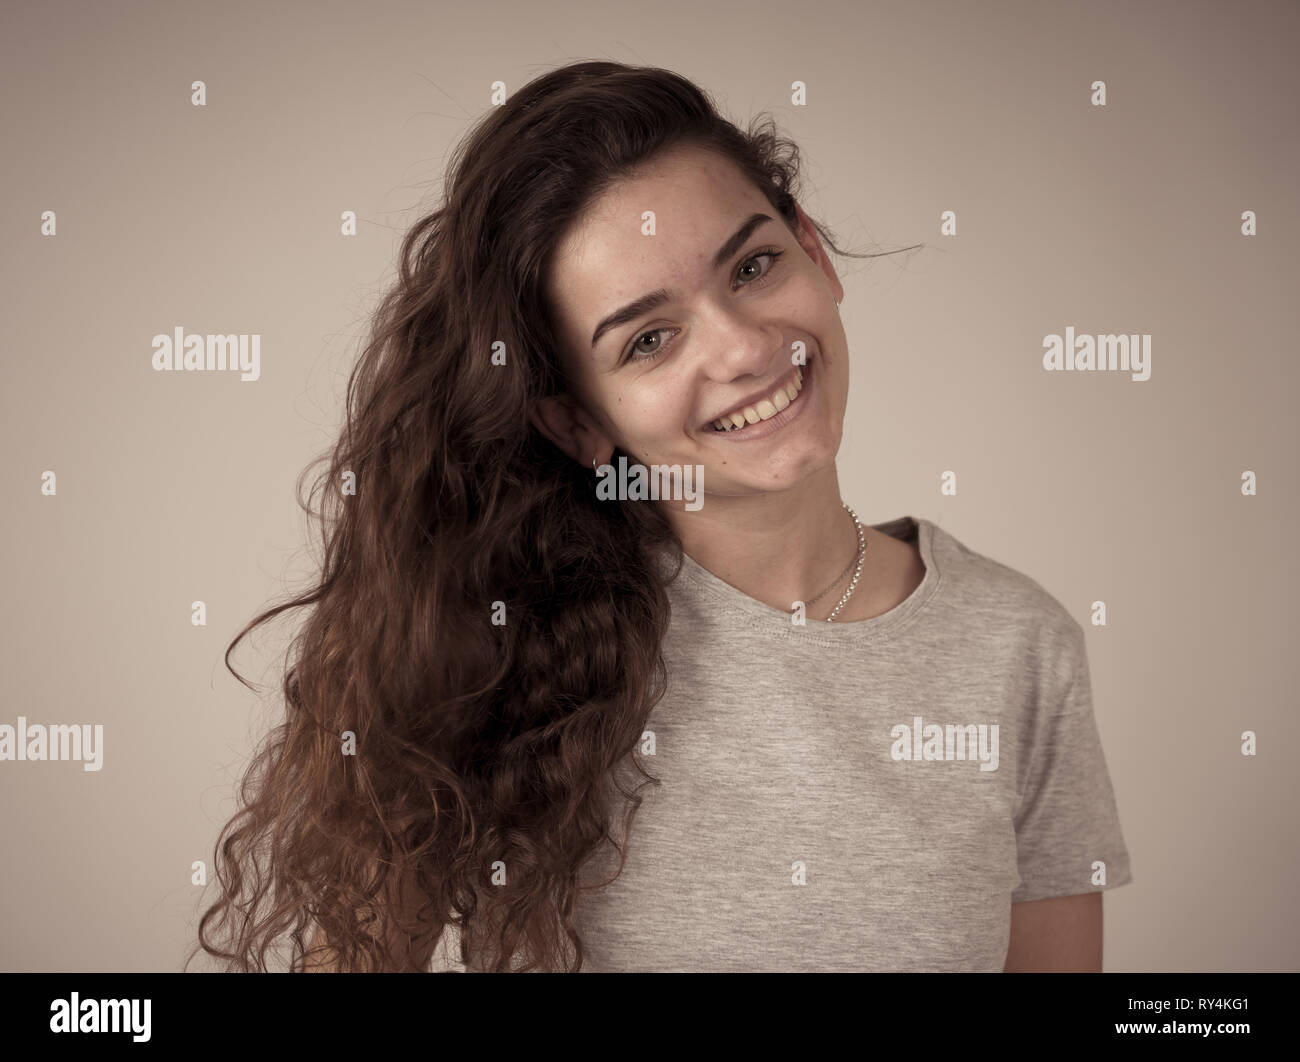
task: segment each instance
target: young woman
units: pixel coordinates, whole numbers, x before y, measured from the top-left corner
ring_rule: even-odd
[[[348,423],[321,482],[328,503],[324,570],[314,591],[262,613],[233,641],[286,608],[314,604],[283,685],[288,717],[256,759],[214,861],[223,893],[201,919],[199,945],[239,970],[266,969],[270,948],[287,938],[292,970],[664,971],[1100,969],[1101,891],[1132,879],[1094,718],[1082,627],[1036,582],[973,551],[923,517],[865,525],[841,495],[835,464],[847,409],[850,350],[837,308],[844,290],[822,244],[835,245],[797,202],[798,150],[761,122],[739,131],[689,81],[667,71],[591,61],[534,80],[475,128],[452,162],[444,203],[407,235],[399,275],[348,390]]]

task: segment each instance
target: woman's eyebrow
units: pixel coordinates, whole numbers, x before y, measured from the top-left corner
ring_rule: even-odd
[[[643,315],[663,303],[671,300],[675,296],[669,289],[661,288],[644,295],[606,317],[596,326],[591,342],[593,349],[605,332]],[[715,271],[723,266],[750,237],[754,230],[763,223],[774,220],[771,216],[760,212],[752,214],[719,249],[714,257],[712,266]]]

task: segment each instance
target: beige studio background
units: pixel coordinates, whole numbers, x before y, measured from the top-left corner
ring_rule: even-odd
[[[854,364],[840,483],[864,522],[919,514],[1044,585],[1085,626],[1096,712],[1135,877],[1105,896],[1106,970],[1296,970],[1300,965],[1295,608],[1297,301],[1300,11],[1294,3],[975,2],[701,3],[46,3],[7,1],[0,12],[3,251],[3,722],[103,724],[103,769],[66,762],[0,762],[0,969],[27,971],[176,970],[192,943],[200,891],[190,881],[194,860],[208,861],[251,747],[275,718],[280,642],[263,635],[240,647],[235,666],[270,692],[261,703],[225,670],[221,654],[243,624],[309,570],[295,480],[336,429],[347,373],[406,228],[435,202],[444,159],[502,80],[510,92],[551,67],[593,57],[674,68],[709,89],[736,121],[768,109],[805,153],[806,208],[855,252],[927,243],[926,249],[874,260],[837,259]],[[152,371],[152,336],[176,329],[261,336],[261,377]],[[1045,372],[1042,339],[1066,331],[1150,335],[1150,379],[1120,372]],[[207,626],[190,624],[193,600],[207,603]],[[340,234],[342,212],[357,213],[357,235]],[[1244,730],[1257,734],[1257,756],[1242,755]],[[807,105],[792,104],[792,82],[807,84]],[[195,80],[206,83],[206,106],[190,103]]]

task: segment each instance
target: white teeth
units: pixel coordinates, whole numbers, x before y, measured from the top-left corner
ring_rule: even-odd
[[[724,431],[735,430],[745,426],[769,419],[790,405],[801,391],[803,384],[803,374],[801,368],[796,367],[796,377],[792,382],[781,387],[776,388],[772,394],[753,405],[746,407],[712,423],[715,430]]]

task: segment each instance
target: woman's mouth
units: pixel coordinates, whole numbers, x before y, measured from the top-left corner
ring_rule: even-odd
[[[808,399],[804,393],[811,379],[811,359],[806,365],[793,367],[790,373],[778,380],[764,396],[737,408],[706,426],[716,435],[735,441],[760,438],[779,430],[800,414]]]

